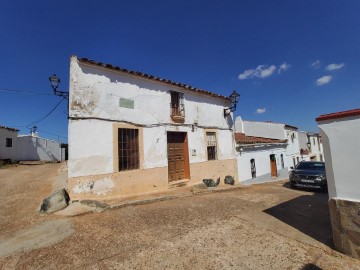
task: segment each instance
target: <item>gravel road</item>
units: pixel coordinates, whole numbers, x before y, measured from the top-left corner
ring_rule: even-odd
[[[36,211],[43,198],[52,192],[54,186],[59,187],[62,179],[59,175],[64,171],[64,164],[47,164],[35,166],[20,166],[0,170],[1,197],[0,212],[0,269],[7,269],[360,269],[360,262],[335,251],[332,246],[327,194],[304,190],[291,190],[285,181],[263,184],[244,189],[179,198],[172,200],[71,217],[52,215],[39,215]],[[21,244],[27,239],[34,241],[26,246]]]

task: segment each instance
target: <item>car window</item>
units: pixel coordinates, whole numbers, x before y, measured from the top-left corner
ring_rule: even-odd
[[[325,168],[325,164],[323,163],[307,162],[301,162],[297,165],[296,169],[307,170],[324,170]]]

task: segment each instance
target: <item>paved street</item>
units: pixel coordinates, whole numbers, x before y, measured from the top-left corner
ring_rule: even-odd
[[[125,207],[120,209],[71,217],[65,217],[54,215],[40,215],[35,211],[41,202],[54,188],[58,188],[61,183],[57,175],[63,169],[61,164],[48,164],[35,166],[20,166],[0,170],[1,198],[0,269],[360,269],[360,262],[334,251],[332,247],[327,194],[303,190],[291,190],[285,181],[258,185],[244,189],[186,197],[143,205]]]

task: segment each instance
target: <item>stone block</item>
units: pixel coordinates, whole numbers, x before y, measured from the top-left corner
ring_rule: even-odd
[[[40,212],[52,213],[63,209],[67,207],[69,203],[70,199],[69,195],[65,189],[61,189],[57,191],[56,191],[50,195],[50,196],[43,200],[43,202],[40,208]]]

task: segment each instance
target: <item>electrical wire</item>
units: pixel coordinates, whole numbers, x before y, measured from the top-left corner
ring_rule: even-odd
[[[40,123],[42,121],[48,117],[62,102],[65,98],[62,98],[51,111],[44,116],[44,117],[37,121],[31,123],[26,126],[26,128],[29,128],[29,126]]]
[[[54,94],[46,93],[45,93],[30,91],[16,90],[4,88],[0,88],[0,91],[7,92],[21,93],[26,94],[31,94],[46,95],[52,95]]]
[[[68,138],[69,137],[58,135],[59,134],[55,134],[43,131],[44,130],[38,130],[39,133],[42,133],[50,135],[64,138]]]

